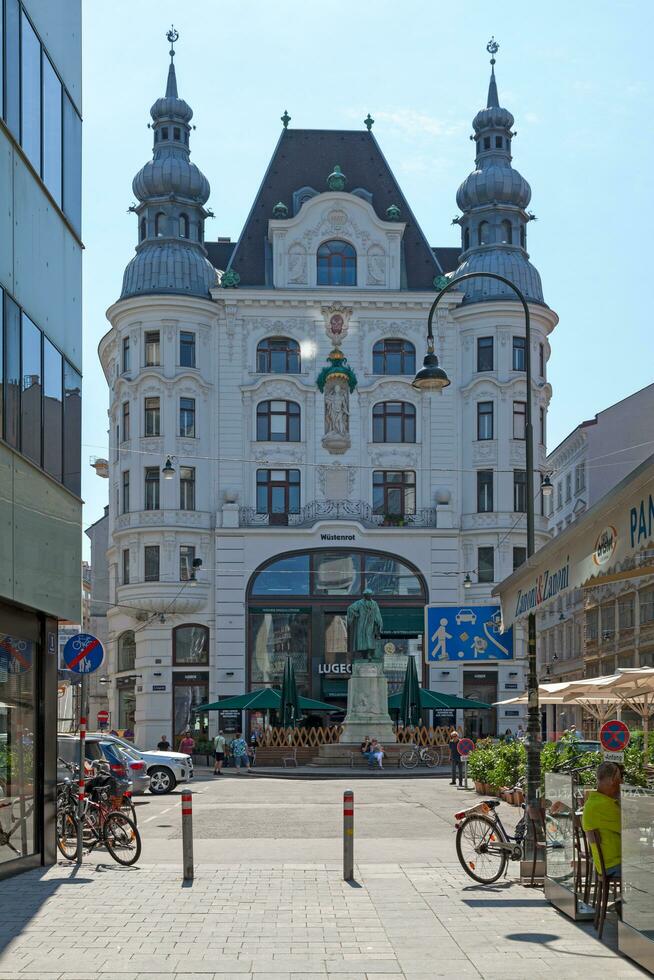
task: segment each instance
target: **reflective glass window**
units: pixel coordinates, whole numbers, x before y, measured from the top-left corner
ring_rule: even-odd
[[[309,669],[309,658],[311,627],[311,616],[308,610],[284,610],[266,611],[252,610],[249,615],[250,657],[250,680],[253,688],[270,685],[280,688],[287,659],[290,658],[294,667],[298,692],[302,695],[308,695],[310,678]]]
[[[524,337],[513,337],[512,342],[512,369],[515,371],[526,371],[526,343]]]
[[[179,665],[209,665],[209,631],[206,627],[199,625],[183,625],[176,627],[173,631],[173,663]]]
[[[267,400],[260,403],[257,407],[257,441],[282,441],[291,442],[300,441],[300,407],[298,403],[292,401],[278,400]]]
[[[5,94],[4,117],[8,127],[16,139],[20,139],[20,35],[20,9],[18,0],[5,0]]]
[[[319,248],[317,254],[317,285],[350,286],[356,285],[356,252],[352,245],[346,242],[338,240],[334,240],[323,243]]]
[[[396,559],[381,555],[365,555],[365,588],[371,588],[375,595],[423,595],[423,590],[420,581],[408,567]]]
[[[144,547],[144,582],[158,582],[160,575],[160,549],[158,545],[149,545]]]
[[[294,339],[283,338],[268,338],[261,341],[257,347],[257,373],[300,373],[300,346]]]
[[[373,375],[387,375],[414,374],[416,369],[415,358],[415,348],[413,344],[405,340],[389,338],[376,342],[373,347]]]
[[[158,510],[160,506],[160,472],[158,467],[148,467],[145,471],[145,501],[144,510]]]
[[[122,549],[122,584],[127,585],[130,583],[130,553],[129,549]]]
[[[479,583],[491,583],[495,581],[494,562],[494,547],[479,547],[477,550],[478,557],[477,568],[477,577]]]
[[[68,362],[64,362],[64,485],[79,496],[81,489],[81,422],[82,380],[81,376]]]
[[[144,436],[149,437],[158,436],[161,434],[160,423],[160,401],[159,397],[146,397],[144,401],[144,409],[145,413],[144,426]]]
[[[130,630],[121,634],[118,639],[118,671],[126,671],[135,669],[135,661],[136,649],[135,636],[134,632]],[[123,551],[123,556],[127,555],[127,563],[129,560],[129,550]]]
[[[186,397],[180,398],[180,414],[179,433],[181,437],[195,438],[196,434],[195,425],[195,399]]]
[[[42,430],[42,333],[36,326],[23,312],[22,317],[22,363],[21,372],[22,382],[21,405],[21,451],[37,465],[41,466]]]
[[[479,337],[477,340],[477,372],[492,371],[494,368],[493,359],[494,361],[494,342],[493,337]]]
[[[373,514],[391,517],[402,517],[415,514],[416,500],[415,471],[373,471]]]
[[[492,401],[477,402],[477,440],[492,440],[494,437],[494,405]]]
[[[24,12],[21,15],[21,145],[37,173],[41,173],[41,48],[39,40]]]
[[[63,203],[65,212],[76,232],[81,235],[81,178],[82,156],[81,120],[69,97],[64,92],[63,101],[64,164],[63,185]]]
[[[308,595],[310,590],[309,583],[309,554],[303,554],[282,558],[268,566],[257,575],[252,586],[252,595]]]
[[[193,572],[193,563],[195,559],[195,547],[188,545],[181,545],[179,551],[179,573],[180,581],[191,581]]]
[[[416,413],[415,408],[411,403],[403,402],[381,402],[373,406],[373,442],[412,443],[416,441]]]
[[[361,558],[359,554],[334,553],[314,554],[313,593],[319,595],[347,595],[358,594],[362,591],[361,586]]]
[[[20,445],[20,381],[21,375],[20,362],[21,340],[20,310],[16,303],[5,293],[4,300],[5,340],[4,427],[6,441],[17,450]]]
[[[43,342],[43,464],[45,470],[58,481],[62,481],[63,471],[63,357],[45,336]]]
[[[48,189],[59,206],[62,204],[62,86],[47,56],[43,53],[42,65],[43,119],[43,179]]]
[[[180,466],[180,510],[195,510],[195,467]]]
[[[24,635],[10,635],[0,630],[0,782],[4,799],[3,833],[9,833],[8,839],[0,847],[0,862],[7,862],[36,853],[36,829],[35,786],[39,777],[36,748],[35,680],[38,648],[35,638]]]
[[[196,367],[196,344],[194,332],[180,331],[180,366],[184,366],[194,368]]]
[[[4,425],[3,421],[4,415],[4,292],[0,287],[0,438],[4,437]],[[2,33],[0,27],[0,51],[2,42]],[[1,57],[0,59],[0,72],[2,66]]]

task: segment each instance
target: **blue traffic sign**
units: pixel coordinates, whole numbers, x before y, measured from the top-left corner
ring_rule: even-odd
[[[99,640],[91,634],[80,633],[73,636],[66,642],[63,652],[63,659],[66,667],[76,673],[85,674],[92,673],[100,667],[104,658],[104,650]]]
[[[442,661],[473,661],[506,660],[513,658],[513,632],[511,628],[504,633],[500,633],[499,606],[428,606],[426,628],[427,634],[426,657],[427,664]]]

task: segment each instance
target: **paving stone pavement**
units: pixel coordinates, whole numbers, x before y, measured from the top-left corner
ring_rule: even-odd
[[[78,870],[67,864],[24,874],[0,885],[0,980],[267,980],[431,980],[435,978],[585,978],[601,973],[615,980],[645,975],[639,968],[615,952],[615,927],[609,924],[607,944],[598,942],[590,925],[575,924],[556,912],[538,891],[507,881],[485,888],[463,879],[459,865],[420,863],[358,865],[355,885],[344,883],[337,864],[198,864],[193,885],[183,886],[179,869],[170,865],[146,865],[130,869],[88,862]]]

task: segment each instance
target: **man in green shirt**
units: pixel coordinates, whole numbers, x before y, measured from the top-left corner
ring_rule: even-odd
[[[582,825],[584,830],[599,830],[601,837],[601,847],[607,874],[612,877],[621,875],[621,815],[619,797],[622,778],[621,768],[615,763],[606,760],[597,768],[597,790],[590,793],[583,810]],[[601,870],[596,844],[592,844],[593,861],[597,870]]]
[[[222,767],[224,759],[225,742],[225,738],[222,732],[219,732],[214,739],[214,754],[215,758],[214,771],[214,775],[222,775]]]

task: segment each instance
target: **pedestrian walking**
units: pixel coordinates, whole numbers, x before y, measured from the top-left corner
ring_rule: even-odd
[[[449,746],[451,765],[451,784],[455,786],[458,772],[458,785],[463,786],[463,764],[462,759],[458,751],[458,743],[460,739],[459,733],[456,729],[452,729],[449,738]]]
[[[240,772],[244,767],[249,774],[250,772],[250,761],[247,742],[242,736],[242,732],[238,731],[231,744],[231,748],[233,755],[235,768]]]
[[[170,744],[165,735],[162,735],[160,740],[157,745],[157,749],[160,751],[168,751],[170,748]]]
[[[220,730],[214,739],[214,775],[222,775],[222,768],[225,756],[225,738],[223,733]]]
[[[195,747],[195,742],[190,731],[190,730],[185,733],[180,742],[179,749],[180,752],[191,756]]]

